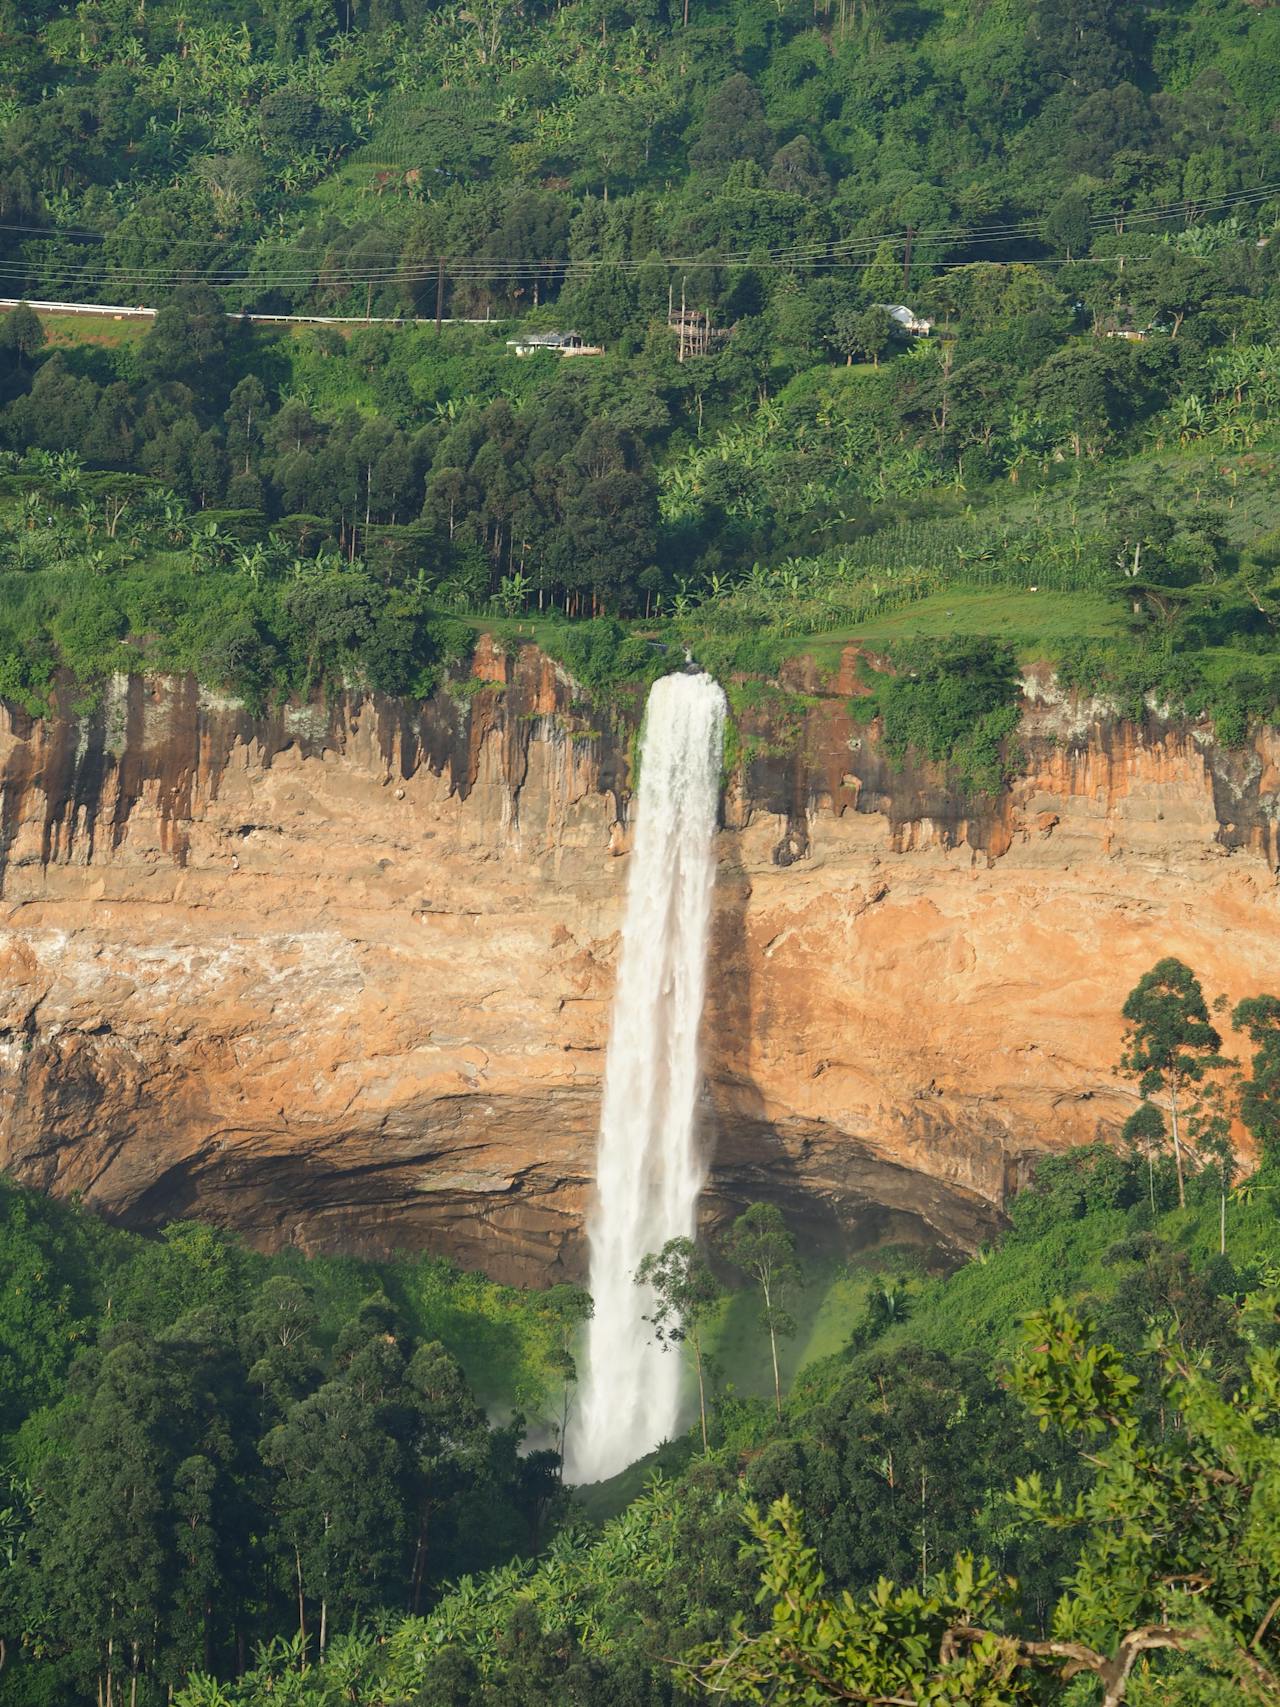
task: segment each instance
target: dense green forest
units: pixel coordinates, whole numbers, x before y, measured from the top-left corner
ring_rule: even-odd
[[[375,1267],[348,1259],[259,1258],[226,1236],[195,1223],[176,1223],[148,1241],[31,1193],[0,1185],[0,1420],[5,1486],[0,1498],[0,1621],[9,1668],[0,1674],[3,1698],[63,1703],[91,1695],[111,1667],[148,1702],[195,1667],[241,1670],[260,1643],[269,1649],[282,1630],[309,1632],[315,1645],[388,1607],[426,1607],[449,1578],[537,1550],[564,1504],[556,1454],[526,1432],[551,1442],[583,1295],[568,1285],[540,1294],[518,1293],[428,1259]]]
[[[563,654],[568,620],[597,614],[675,631],[721,668],[770,669],[785,650],[858,636],[889,652],[923,634],[997,636],[1019,657],[1050,657],[1072,682],[1214,714],[1229,741],[1276,706],[1280,547],[1275,519],[1280,177],[1277,11],[1240,0],[983,0],[947,7],[896,0],[722,0],[437,8],[411,0],[9,3],[0,14],[0,273],[9,296],[151,304],[154,323],[10,313],[0,323],[0,690],[35,709],[63,664],[87,690],[116,669],[186,668],[255,702],[344,682],[414,695],[430,690],[483,623],[523,627]],[[604,356],[513,355],[515,325],[579,330]],[[417,325],[254,327],[226,310],[412,318]],[[605,634],[608,675],[636,673],[646,658]],[[919,337],[890,320],[881,304],[905,303],[933,329]]]
[[[611,1483],[576,1491],[562,1484],[555,1447],[573,1416],[574,1354],[590,1300],[574,1287],[515,1293],[427,1258],[376,1266],[332,1258],[262,1257],[193,1222],[145,1239],[8,1185],[0,1193],[0,1420],[5,1483],[0,1519],[0,1690],[25,1707],[104,1701],[207,1707],[358,1701],[382,1707],[666,1707],[720,1692],[728,1700],[1091,1703],[1118,1665],[1116,1702],[1273,1702],[1280,1691],[1280,1636],[1268,1611],[1280,1587],[1280,1280],[1276,1234],[1280,1117],[1280,999],[1257,995],[1229,1015],[1240,1059],[1227,1058],[1215,1008],[1187,966],[1163,960],[1130,993],[1122,1069],[1142,1097],[1118,1150],[1099,1145],[1043,1160],[1002,1241],[952,1272],[919,1247],[867,1251],[839,1274],[799,1273],[794,1234],[774,1207],[753,1204],[707,1253],[677,1239],[645,1266],[659,1272],[654,1328],[698,1368],[706,1405],[687,1434]],[[1262,1166],[1241,1183],[1222,1135],[1237,1116],[1261,1148]],[[806,1330],[809,1353],[782,1360],[777,1351]]]

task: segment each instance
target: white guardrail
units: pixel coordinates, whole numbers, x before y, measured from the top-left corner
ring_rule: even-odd
[[[435,318],[298,315],[265,314],[229,311],[226,317],[258,323],[278,323],[356,325],[376,324],[434,326]],[[47,313],[93,314],[118,318],[154,318],[158,310],[146,306],[110,305],[30,299],[0,298],[0,309],[13,309],[23,300],[34,310]],[[457,317],[441,317],[441,324],[488,325],[501,325],[509,323],[506,317],[469,318]]]

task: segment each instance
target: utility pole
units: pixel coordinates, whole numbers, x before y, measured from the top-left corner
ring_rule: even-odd
[[[679,331],[679,352],[678,359],[681,364],[685,360],[686,315],[686,277],[682,274],[682,284]]]
[[[436,306],[435,329],[437,336],[441,330],[443,306],[444,278],[444,258],[440,257],[438,263],[436,294]]]
[[[906,229],[903,269],[903,289],[904,297],[908,294],[910,287],[910,280],[914,227],[909,224]]]

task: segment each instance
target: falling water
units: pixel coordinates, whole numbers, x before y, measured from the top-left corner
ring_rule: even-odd
[[[634,849],[631,856],[621,958],[608,1050],[598,1154],[596,1200],[590,1224],[590,1289],[594,1301],[579,1419],[570,1443],[571,1475],[582,1483],[612,1475],[677,1431],[680,1405],[680,1359],[652,1342],[645,1318],[652,1302],[632,1279],[643,1257],[675,1236],[692,1236],[705,1170],[694,1135],[699,1086],[698,1035],[704,996],[725,701],[721,687],[707,674],[683,673],[661,678],[650,691],[644,728]]]

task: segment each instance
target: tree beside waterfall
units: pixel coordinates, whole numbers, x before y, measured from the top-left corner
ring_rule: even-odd
[[[635,1284],[652,1290],[654,1301],[651,1313],[644,1318],[653,1329],[653,1338],[663,1346],[687,1345],[692,1355],[697,1378],[702,1445],[705,1453],[708,1447],[704,1337],[709,1321],[721,1298],[721,1287],[691,1238],[678,1237],[668,1240],[659,1252],[647,1253],[636,1272]]]
[[[769,1336],[777,1418],[783,1415],[777,1340],[795,1333],[796,1323],[786,1308],[786,1293],[800,1282],[801,1275],[795,1252],[795,1242],[777,1205],[758,1202],[750,1205],[734,1222],[724,1247],[725,1254],[736,1267],[752,1277],[761,1293],[761,1321]]]
[[[546,1307],[557,1324],[558,1335],[552,1361],[561,1381],[561,1412],[559,1420],[557,1449],[561,1459],[561,1479],[563,1479],[563,1462],[570,1417],[572,1393],[578,1382],[578,1363],[573,1351],[584,1327],[594,1314],[594,1302],[588,1290],[569,1283],[561,1283],[549,1289],[545,1296]]]

